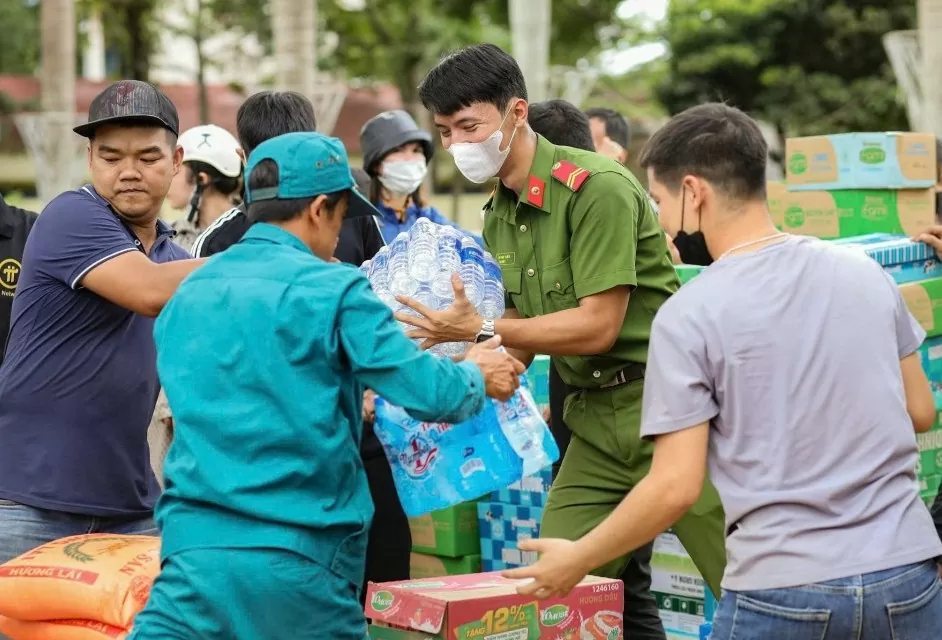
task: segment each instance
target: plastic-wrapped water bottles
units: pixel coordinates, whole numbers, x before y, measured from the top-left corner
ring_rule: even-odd
[[[508,404],[490,400],[478,416],[460,424],[426,423],[410,417],[405,411],[378,398],[376,402],[376,417],[375,430],[391,465],[394,481],[406,514],[413,517],[478,497],[490,491],[500,489],[556,461],[560,452],[528,392],[521,387]]]
[[[358,269],[363,275],[368,277],[370,269],[371,264],[372,260],[366,260]]]
[[[484,276],[483,253],[479,246],[473,239],[466,237],[461,239],[461,265],[460,272],[468,300],[476,307],[480,306],[484,293]]]
[[[423,218],[418,220],[408,233],[400,233],[388,247],[383,247],[370,262],[364,264],[360,269],[367,273],[372,287],[377,296],[395,312],[414,313],[396,301],[396,296],[406,296],[417,300],[434,311],[445,309],[455,301],[452,274],[458,273],[464,282],[466,295],[482,316],[493,321],[504,314],[504,297],[499,265],[490,254],[482,251],[474,239],[451,227],[439,225]],[[462,355],[468,346],[466,343],[447,343],[433,347],[432,353],[444,357]],[[406,323],[400,323],[405,331],[415,328]]]
[[[403,231],[394,239],[389,248],[389,258],[387,267],[388,273],[388,288],[395,295],[413,296],[418,287],[418,282],[410,275],[409,266],[409,234]]]
[[[503,316],[505,309],[504,291],[500,267],[494,258],[489,254],[484,255],[484,273],[485,277],[483,297],[480,308],[481,315],[486,319],[495,320]]]
[[[437,226],[426,218],[420,218],[409,231],[409,239],[408,262],[410,276],[419,283],[430,283],[434,276],[438,275]]]

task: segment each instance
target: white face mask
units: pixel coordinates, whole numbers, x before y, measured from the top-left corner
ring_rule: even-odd
[[[516,127],[505,149],[501,150],[503,135],[501,128],[510,112],[508,111],[498,128],[491,136],[482,142],[472,143],[454,143],[447,149],[453,157],[459,171],[470,181],[477,184],[483,183],[496,176],[502,167],[509,153],[516,131]]]
[[[405,196],[414,193],[421,185],[427,175],[427,166],[424,158],[419,160],[389,161],[384,163],[379,179],[384,188],[393,194],[399,196]]]

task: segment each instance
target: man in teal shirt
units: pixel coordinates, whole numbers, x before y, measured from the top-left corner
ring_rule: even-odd
[[[255,222],[240,243],[214,257],[184,282],[155,323],[159,373],[175,416],[175,435],[165,462],[166,489],[154,513],[162,531],[162,570],[144,611],[135,619],[133,640],[295,638],[363,639],[367,631],[358,596],[364,569],[365,548],[373,507],[358,449],[361,425],[361,401],[365,385],[423,420],[457,422],[480,412],[487,395],[505,400],[515,391],[522,364],[495,349],[500,340],[475,346],[460,365],[421,352],[406,337],[357,269],[330,262],[344,216],[371,215],[375,210],[355,189],[341,141],[315,133],[294,133],[273,138],[253,150],[246,169],[248,214]]]

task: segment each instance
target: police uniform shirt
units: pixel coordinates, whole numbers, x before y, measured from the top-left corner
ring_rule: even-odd
[[[27,237],[37,217],[35,213],[8,205],[0,194],[0,364],[3,360],[4,348],[9,331],[13,300],[22,267],[22,256]]]

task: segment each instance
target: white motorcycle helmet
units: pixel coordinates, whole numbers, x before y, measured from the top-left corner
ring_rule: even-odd
[[[182,163],[199,162],[211,167],[227,178],[238,178],[243,170],[243,161],[240,144],[234,136],[224,129],[215,125],[200,125],[187,130],[179,136],[178,143],[183,149]],[[205,185],[197,181],[190,202],[190,208],[186,217],[189,222],[196,222]]]
[[[243,164],[240,144],[234,136],[224,129],[212,124],[193,127],[184,132],[179,136],[178,143],[183,149],[183,163],[196,161],[203,162],[213,167],[225,176],[234,178],[242,174]]]

